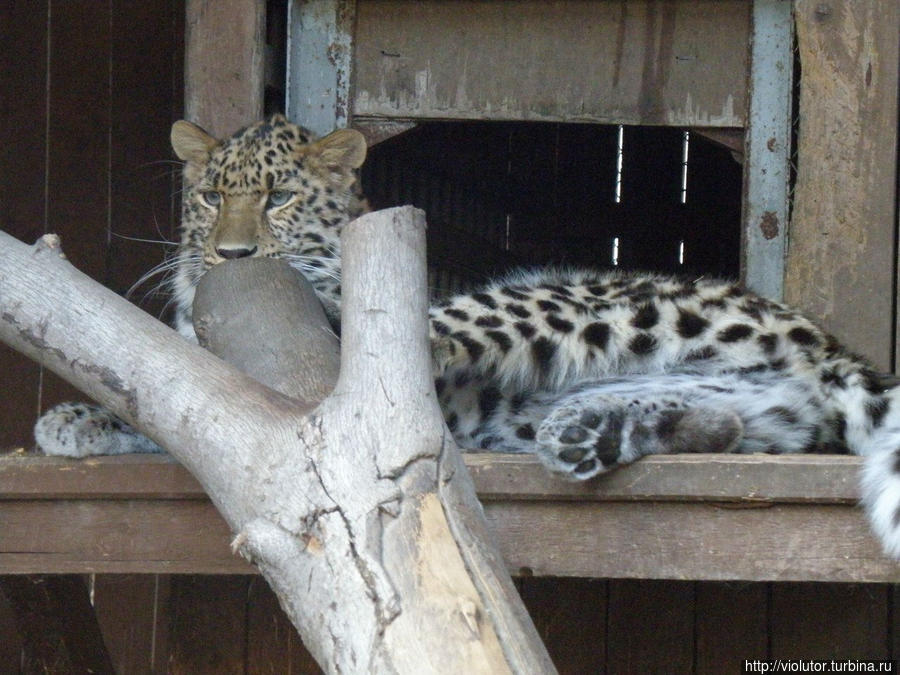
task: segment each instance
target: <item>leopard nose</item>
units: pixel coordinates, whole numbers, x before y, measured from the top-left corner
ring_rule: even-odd
[[[225,259],[237,259],[251,256],[255,254],[258,248],[256,245],[251,248],[239,247],[217,247],[216,251],[218,255]]]

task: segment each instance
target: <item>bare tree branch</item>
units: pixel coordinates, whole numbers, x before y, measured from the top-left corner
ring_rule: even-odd
[[[296,310],[311,303],[303,286],[281,279],[263,264],[212,271],[194,310],[208,344],[285,393],[277,393],[180,337],[64,263],[52,237],[32,248],[0,235],[0,338],[54,370],[171,451],[198,478],[235,533],[235,548],[259,566],[319,663],[330,672],[398,672],[533,673],[554,671],[488,535],[471,481],[441,419],[431,379],[427,337],[423,215],[406,207],[367,215],[345,228],[341,373],[328,397],[336,368],[334,340],[326,332],[322,316]],[[281,375],[282,366],[309,372],[278,384],[269,377]],[[302,316],[297,324],[279,322],[287,315]]]

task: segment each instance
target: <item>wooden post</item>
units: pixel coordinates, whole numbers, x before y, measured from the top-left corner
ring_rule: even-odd
[[[786,272],[785,300],[822,320],[825,327],[853,350],[864,354],[883,370],[891,368],[896,221],[895,211],[898,72],[898,35],[900,31],[900,7],[895,0],[877,0],[861,3],[823,2],[819,0],[797,0],[794,11],[801,68],[797,175]]]
[[[185,70],[185,117],[202,126],[216,138],[222,138],[239,128],[256,121],[262,117],[264,96],[265,0],[186,0]]]

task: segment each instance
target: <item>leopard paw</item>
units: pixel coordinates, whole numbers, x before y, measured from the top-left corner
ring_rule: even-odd
[[[580,396],[573,397],[552,411],[541,424],[536,435],[540,456],[550,469],[576,480],[585,480],[623,464],[630,463],[646,455],[698,452],[733,452],[738,448],[743,436],[743,423],[735,412],[704,407],[687,407],[672,397],[656,397],[649,400],[626,400],[608,396]]]
[[[135,453],[159,453],[164,452],[157,444],[139,433],[132,427],[102,408],[82,403],[62,403],[50,409],[39,418],[34,429],[34,435],[38,445],[46,455],[74,457]]]

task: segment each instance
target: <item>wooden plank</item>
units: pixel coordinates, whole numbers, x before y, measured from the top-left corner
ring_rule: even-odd
[[[895,213],[898,71],[898,35],[900,31],[900,5],[894,0],[875,0],[863,3],[821,3],[814,0],[797,0],[794,11],[801,71],[799,111],[798,162],[786,275],[785,299],[818,319],[853,350],[868,356],[879,369],[890,369],[894,325],[892,302],[894,282],[896,217]]]
[[[264,72],[265,0],[186,0],[185,61],[185,117],[201,125],[218,138],[232,133],[240,127],[256,121],[262,117],[265,76]]]
[[[45,2],[3,3],[0,7],[0,23],[4,28],[4,47],[0,52],[0,96],[6,103],[0,107],[0,144],[5,149],[0,155],[0,202],[3,206],[0,218],[0,229],[28,243],[32,243],[44,232],[45,218],[46,121],[47,111],[47,61],[48,19],[47,6]],[[0,372],[4,373],[5,388],[0,400],[0,451],[32,444],[31,430],[39,405],[40,367],[5,345],[0,345]]]
[[[698,582],[695,586],[695,674],[700,675],[741,675],[745,659],[767,659],[767,622],[768,592],[766,583],[738,583]]]
[[[47,112],[46,231],[60,234],[68,259],[80,270],[102,283],[106,278],[108,246],[110,168],[108,136],[111,104],[110,77],[111,25],[109,6],[105,3],[57,3],[52,5],[48,17],[50,52],[48,56],[49,107]],[[41,408],[45,409],[64,400],[83,400],[84,395],[52,373],[44,371],[41,387]]]
[[[0,576],[0,587],[15,613],[18,632],[23,645],[23,672],[60,673],[96,673],[100,675],[115,675],[89,600],[87,587],[82,577],[71,575],[50,577],[26,576]]]
[[[183,90],[173,90],[173,81],[183,68],[183,62],[172,56],[180,54],[184,38],[179,19],[184,10],[183,4],[165,0],[135,3],[127,0],[112,0],[113,27],[111,69],[112,97],[109,142],[110,162],[109,267],[105,283],[122,295],[145,273],[163,260],[166,249],[162,242],[174,242],[178,218],[176,197],[180,190],[180,163],[175,161],[169,142],[169,132],[172,122],[181,116],[183,108]],[[143,302],[144,296],[162,277],[156,277],[152,284],[139,290],[132,298],[151,314],[159,315],[165,302],[160,295]]]
[[[222,675],[244,675],[246,660],[246,609],[249,578],[239,576],[175,576],[171,582],[171,622],[170,647],[167,662],[167,672],[173,675],[194,675],[198,673],[214,673]]]
[[[126,673],[130,675],[140,675],[166,672],[166,656],[168,652],[168,611],[169,577],[155,574],[95,575],[93,587],[93,606],[116,673]]]
[[[319,675],[322,671],[302,643],[296,631],[280,607],[276,596],[262,579],[258,577],[250,581],[248,593],[247,636],[247,675]]]
[[[753,4],[753,17],[749,121],[746,138],[742,264],[741,276],[748,288],[765,297],[780,301],[784,293],[784,261],[790,200],[789,188],[790,174],[793,49],[792,4],[781,0],[756,0]]]
[[[535,575],[732,580],[900,581],[900,566],[882,556],[855,501],[859,458],[813,455],[790,457],[699,455],[648,458],[591,484],[570,484],[551,477],[531,458],[502,455],[470,455],[466,458],[511,570],[528,570]],[[197,485],[182,468],[163,457],[99,458],[82,462],[49,458],[6,457],[0,466],[0,570],[11,572],[158,572],[253,573],[251,568],[229,553],[230,532]]]
[[[895,657],[900,654],[900,617],[897,616],[897,612],[893,611],[890,617],[889,630],[889,640],[888,644],[892,655]],[[900,586],[895,584],[890,587],[888,591],[889,600],[893,608],[900,607]]]
[[[524,570],[537,576],[560,576],[743,580],[900,581],[900,568],[883,557],[859,510],[843,506],[784,505],[758,509],[724,508],[706,504],[652,503],[486,502],[486,511],[510,570],[518,574]],[[152,573],[253,573],[252,568],[229,553],[230,534],[210,503],[156,501],[3,502],[0,514],[4,537],[0,545],[0,571],[7,573],[45,572]]]
[[[25,498],[54,500],[86,498],[151,499],[205,499],[205,494],[197,481],[179,464],[169,456],[131,455],[116,457],[96,457],[73,461],[65,458],[15,454],[0,456],[0,500]]]
[[[521,0],[498,3],[465,0],[449,3],[436,0],[412,3],[401,0],[359,0],[357,10],[353,116],[409,118],[558,121],[695,126],[743,126],[749,28],[749,3],[737,0],[699,0],[665,3],[637,0],[626,3],[587,3],[576,0]]]
[[[254,571],[246,562],[230,553],[231,532],[209,501],[136,500],[5,502],[0,510],[0,572],[18,574],[40,571],[54,574],[79,572],[102,573],[167,573],[248,574]]]
[[[351,71],[353,58],[352,45],[356,0],[305,0],[291,3],[288,36],[288,77],[287,106],[288,116],[320,136],[348,125],[350,114]]]
[[[689,582],[672,582],[615,580],[609,582],[609,612],[611,619],[608,628],[608,656],[607,671],[609,675],[641,673],[689,673],[693,671],[693,643],[694,599],[693,584]]]
[[[859,499],[858,476],[862,461],[859,457],[832,455],[799,455],[787,456],[700,454],[645,457],[638,462],[584,483],[568,483],[547,472],[535,457],[485,453],[466,455],[466,462],[473,476],[479,495],[483,500],[542,499],[576,499],[580,501],[620,501],[624,500],[741,502],[746,504],[789,503],[855,504]]]
[[[486,502],[485,511],[507,565],[514,575],[522,569],[537,576],[569,576],[662,579],[777,581],[797,580],[842,581],[900,581],[900,565],[883,557],[876,541],[870,534],[861,511],[843,506],[809,506],[787,504],[760,508],[737,508],[707,504],[636,502],[638,503]]]
[[[515,581],[521,597],[560,675],[583,673],[602,673],[605,669],[607,648],[606,641],[608,583],[602,580],[552,577],[546,578],[518,577]]]
[[[648,457],[589,482],[568,482],[550,474],[534,456],[497,453],[466,453],[464,457],[482,500],[675,501],[765,503],[813,503],[854,505],[859,499],[858,476],[863,460],[855,456],[806,454],[777,456],[763,455],[690,454]],[[24,499],[205,499],[205,494],[194,478],[170,457],[163,455],[136,455],[75,460],[35,455],[0,455],[0,501]]]
[[[769,658],[812,659],[890,659],[888,624],[890,613],[888,598],[890,587],[883,585],[829,584],[790,583],[773,585],[771,589],[770,636],[771,649]]]
[[[23,666],[24,644],[18,632],[16,624],[16,616],[12,606],[0,587],[0,634],[4,635],[0,643],[0,664],[10,664],[10,668]],[[13,673],[19,673],[15,669]]]

